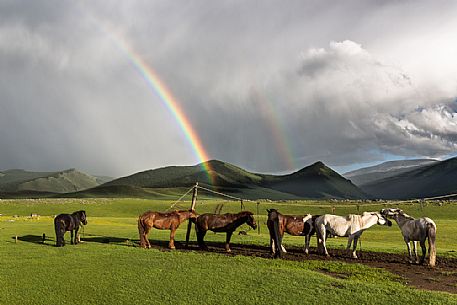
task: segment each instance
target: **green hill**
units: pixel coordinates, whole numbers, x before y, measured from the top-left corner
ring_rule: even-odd
[[[160,188],[190,187],[197,182],[201,185],[222,191],[231,195],[252,199],[266,198],[271,199],[289,199],[312,198],[318,199],[331,198],[349,198],[358,199],[368,197],[364,193],[349,181],[320,162],[314,164],[292,174],[277,176],[252,173],[231,164],[215,160],[192,166],[174,166],[145,171],[114,180],[90,191],[109,186],[130,186],[149,189]],[[210,168],[209,174],[204,168]]]
[[[15,193],[22,194],[26,194],[36,192],[37,194],[41,193],[45,194],[56,193],[65,193],[78,191],[95,187],[100,184],[95,177],[86,174],[73,169],[57,172],[32,172],[21,170],[12,170],[4,171],[0,177],[0,192],[5,194],[7,193],[11,194]]]
[[[376,198],[393,199],[425,198],[445,195],[457,193],[457,158],[453,158],[441,162],[437,162],[430,165],[399,174],[398,175],[368,184],[362,186],[363,190]]]

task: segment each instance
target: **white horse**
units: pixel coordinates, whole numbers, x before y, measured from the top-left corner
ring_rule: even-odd
[[[425,259],[426,251],[425,241],[428,237],[429,249],[429,266],[434,267],[436,263],[436,248],[435,244],[436,236],[436,225],[433,220],[427,217],[416,219],[406,214],[400,209],[388,208],[390,209],[383,209],[380,211],[382,215],[391,217],[396,221],[400,228],[405,242],[407,246],[408,252],[410,259],[410,264],[414,261],[418,263],[418,258],[416,246],[416,241],[419,241],[422,251],[422,256],[419,262],[423,264]],[[415,260],[413,258],[410,245],[410,241],[412,241],[415,256]]]
[[[322,246],[326,256],[329,256],[326,246],[326,241],[327,235],[343,237],[348,237],[347,250],[350,250],[351,244],[353,242],[352,258],[357,258],[356,251],[357,243],[359,238],[365,230],[376,224],[381,225],[386,225],[391,226],[393,223],[377,212],[365,212],[361,215],[356,215],[352,214],[345,216],[341,216],[326,214],[317,218],[315,223],[318,242],[318,246],[322,251]]]

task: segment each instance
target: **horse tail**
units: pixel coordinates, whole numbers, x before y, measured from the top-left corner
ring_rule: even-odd
[[[272,210],[268,210],[268,220],[272,225],[271,229],[270,227],[269,227],[274,243],[274,257],[281,257],[282,251],[282,245],[281,247],[282,239],[280,234],[279,225],[279,215],[277,211],[273,209]]]
[[[63,246],[65,230],[65,225],[63,221],[59,218],[57,216],[54,220],[54,224],[56,236],[56,246],[58,247]]]
[[[138,219],[138,228],[140,240],[140,246],[142,247],[146,247],[145,234],[146,228],[145,230],[145,225],[143,219],[143,215],[140,215]]]
[[[275,245],[276,251],[276,255],[274,256],[278,256],[281,257],[282,251],[282,237],[280,233],[279,224],[279,215],[276,214],[276,217],[273,218],[273,229]]]
[[[436,244],[435,246],[436,238],[436,227],[434,223],[428,223],[427,226],[427,231],[429,247],[429,265],[433,268],[436,264]]]
[[[323,223],[324,219],[322,214],[322,216],[317,216],[315,220],[314,221],[314,229],[316,233],[317,245],[317,251],[320,255],[321,254],[325,253],[324,244],[324,242],[326,238],[326,229],[324,224]]]

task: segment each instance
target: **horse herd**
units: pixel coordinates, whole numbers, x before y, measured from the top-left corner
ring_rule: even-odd
[[[364,230],[376,224],[391,226],[390,218],[395,220],[401,231],[408,250],[410,263],[424,263],[426,254],[426,240],[428,239],[429,266],[434,267],[436,263],[436,225],[433,220],[427,217],[416,219],[408,215],[401,209],[390,208],[375,212],[365,212],[360,215],[351,214],[346,216],[341,216],[328,214],[320,215],[284,215],[275,209],[267,209],[268,215],[267,225],[270,235],[270,251],[274,257],[280,257],[286,250],[282,244],[282,240],[284,233],[296,236],[305,236],[304,253],[309,254],[310,237],[316,234],[317,240],[318,253],[329,256],[326,245],[326,240],[330,236],[348,237],[347,251],[351,251],[352,258],[357,258],[356,251],[358,241]],[[174,241],[176,230],[182,222],[189,220],[195,224],[198,244],[201,249],[207,250],[204,240],[207,231],[220,232],[226,232],[225,251],[230,252],[230,240],[236,229],[243,224],[248,224],[251,228],[256,229],[257,225],[252,212],[245,211],[235,214],[228,213],[224,214],[198,214],[193,210],[181,210],[164,213],[148,211],[138,217],[138,228],[140,240],[140,247],[147,248],[152,247],[147,237],[152,228],[170,230],[169,248],[175,249]],[[71,214],[60,214],[54,220],[56,236],[56,246],[65,246],[64,235],[66,231],[71,231],[71,244],[77,244],[79,240],[79,228],[81,224],[87,225],[86,211],[78,211]],[[422,255],[419,261],[416,245],[418,240],[422,251]],[[411,250],[410,241],[413,245],[413,253]]]

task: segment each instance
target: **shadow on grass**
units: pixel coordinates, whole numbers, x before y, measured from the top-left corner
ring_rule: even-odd
[[[49,246],[55,246],[55,240],[47,237],[43,237],[43,235],[26,235],[22,236],[17,236],[17,240],[19,241],[32,243],[44,245]],[[16,237],[14,236],[13,235],[12,240],[15,242]]]
[[[138,240],[132,240],[127,238],[108,236],[101,236],[89,234],[85,234],[81,239],[82,242],[94,243],[109,244],[113,244],[123,246],[133,247],[137,247],[138,245]]]

